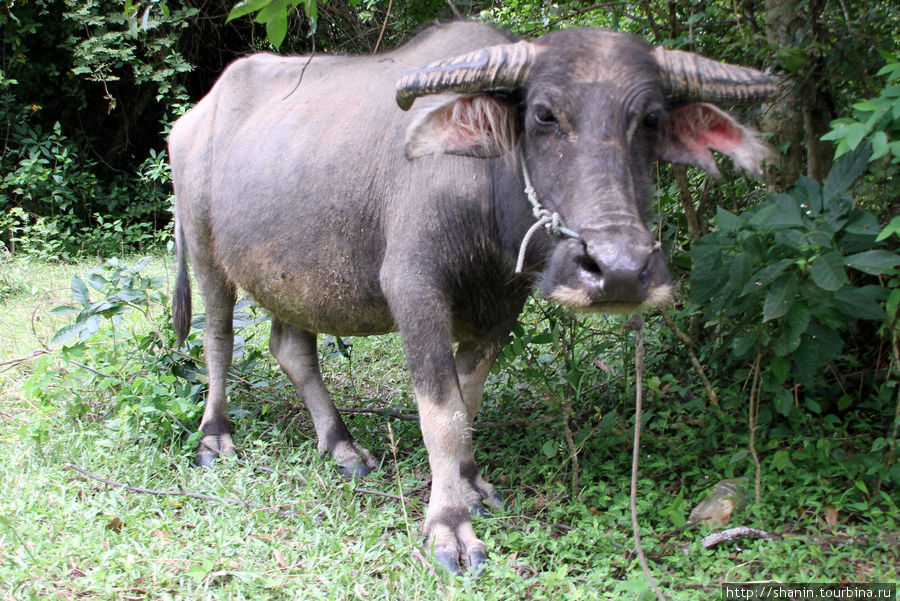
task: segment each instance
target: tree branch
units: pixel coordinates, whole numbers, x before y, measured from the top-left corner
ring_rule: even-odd
[[[203,500],[224,502],[238,504],[245,504],[247,503],[239,499],[218,497],[210,495],[181,490],[175,491],[169,491],[150,489],[134,486],[109,480],[96,475],[72,463],[66,463],[65,467],[69,468],[87,477],[107,485],[124,489],[133,492],[162,496],[184,496]]]

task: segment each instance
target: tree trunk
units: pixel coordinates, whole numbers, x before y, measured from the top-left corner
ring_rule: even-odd
[[[769,106],[765,112],[762,122],[763,130],[772,134],[771,143],[776,150],[768,163],[766,174],[766,182],[768,190],[776,192],[784,190],[792,186],[803,169],[804,149],[804,122],[794,78],[787,76],[782,78],[781,93]],[[791,46],[798,26],[797,13],[798,0],[765,0],[765,16],[767,40],[771,46],[779,49]]]

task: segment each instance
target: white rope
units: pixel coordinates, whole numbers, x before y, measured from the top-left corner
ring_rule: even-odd
[[[582,236],[565,226],[559,213],[550,211],[541,204],[533,187],[523,154],[520,149],[519,157],[525,186],[524,191],[532,207],[532,212],[537,222],[531,226],[525,235],[520,246],[515,272],[516,274],[521,273],[524,267],[525,256],[528,244],[536,231],[542,227],[552,236],[580,240]]]

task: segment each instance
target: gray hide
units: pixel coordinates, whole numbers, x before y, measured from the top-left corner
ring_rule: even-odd
[[[173,126],[170,141],[180,268],[173,313],[182,340],[190,322],[190,295],[184,259],[190,258],[206,308],[205,350],[209,373],[209,389],[197,462],[208,466],[218,454],[234,454],[226,410],[225,377],[232,354],[232,310],[237,286],[247,290],[273,317],[270,348],[312,414],[321,452],[330,456],[346,476],[363,476],[376,466],[373,456],[351,437],[322,384],[316,352],[316,334],[365,335],[399,330],[406,351],[433,478],[424,527],[427,546],[444,566],[479,565],[487,555],[468,517],[486,504],[499,508],[503,500],[475,467],[470,428],[481,403],[484,381],[528,294],[536,284],[544,295],[579,309],[628,312],[668,300],[671,288],[660,247],[644,224],[643,213],[651,189],[650,164],[654,157],[716,169],[708,147],[731,154],[744,169],[757,170],[763,151],[755,136],[718,108],[704,103],[672,105],[669,97],[747,100],[772,83],[761,74],[745,69],[734,78],[743,91],[729,95],[728,75],[736,69],[690,55],[654,50],[634,37],[597,30],[574,30],[550,33],[531,44],[511,44],[509,37],[486,25],[457,23],[433,28],[394,52],[374,57],[314,57],[304,71],[307,58],[254,55],[231,64],[207,96]],[[539,231],[528,245],[523,275],[513,273],[520,244],[535,220],[525,196],[520,156],[524,158],[539,200],[578,236],[560,240]],[[697,76],[708,67],[715,77]]]

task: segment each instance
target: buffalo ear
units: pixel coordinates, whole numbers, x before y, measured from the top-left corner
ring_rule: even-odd
[[[470,96],[436,96],[433,103],[419,102],[424,106],[407,131],[405,151],[407,158],[412,159],[426,155],[443,153],[486,158],[501,156],[514,149],[516,141],[516,114],[513,106],[501,99],[487,94]]]
[[[762,174],[761,162],[769,153],[767,147],[760,141],[758,133],[741,125],[726,112],[711,104],[703,103],[691,103],[672,110],[662,126],[656,153],[658,158],[667,162],[696,166],[716,177],[721,176],[709,149],[715,150],[732,157],[737,167],[759,178]]]

